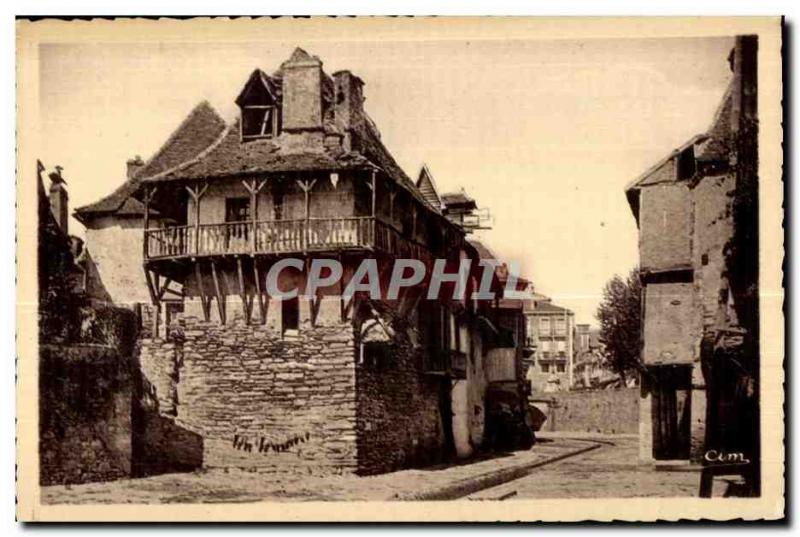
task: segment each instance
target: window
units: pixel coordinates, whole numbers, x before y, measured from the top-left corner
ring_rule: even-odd
[[[275,106],[256,105],[242,106],[242,111],[241,134],[243,139],[269,138],[277,135],[278,130],[277,111]]]
[[[226,213],[225,220],[226,223],[237,222],[244,222],[250,220],[250,199],[246,197],[240,198],[226,198],[225,209]]]
[[[581,343],[581,348],[585,350],[586,349],[588,349],[589,345],[589,334],[581,334],[580,339]]]
[[[557,364],[557,372],[562,373],[566,372],[565,371],[565,364],[561,363]]]
[[[557,347],[557,351],[560,352],[565,352],[566,349],[565,342],[566,341],[560,340],[556,342]]]
[[[363,353],[363,362],[365,366],[377,369],[384,369],[389,367],[391,358],[390,345],[384,342],[372,341],[364,344]]]
[[[548,340],[546,340],[542,342],[542,350],[545,352],[549,352],[551,349],[552,342]]]
[[[541,335],[550,335],[550,321],[549,317],[541,317],[539,323],[539,330]]]
[[[282,332],[285,334],[290,331],[296,332],[299,327],[299,301],[298,297],[281,300],[281,310]]]
[[[566,331],[566,319],[562,318],[557,318],[555,321],[555,331],[556,335],[565,335]]]
[[[549,369],[549,364],[545,363],[542,363],[541,366],[541,371],[544,373],[548,373],[550,368]]]

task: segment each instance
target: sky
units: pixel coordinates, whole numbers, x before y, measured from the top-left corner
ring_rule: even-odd
[[[636,225],[623,193],[626,185],[684,141],[708,128],[730,78],[727,60],[733,38],[549,40],[526,39],[335,41],[297,38],[293,41],[141,43],[47,44],[40,47],[39,115],[40,157],[47,167],[63,165],[72,208],[96,201],[125,181],[125,161],[137,154],[148,159],[197,103],[206,99],[228,121],[238,113],[233,101],[255,67],[273,73],[297,45],[320,57],[328,74],[347,68],[365,81],[365,109],[381,130],[382,140],[408,175],[415,179],[422,164],[426,162],[441,192],[464,189],[493,215],[492,229],[476,235],[503,260],[516,263],[538,292],[575,311],[577,323],[597,324],[595,314],[605,282],[615,274],[626,275],[638,262]],[[82,236],[81,225],[73,218],[70,231]]]

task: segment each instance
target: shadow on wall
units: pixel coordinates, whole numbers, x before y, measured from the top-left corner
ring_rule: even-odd
[[[132,464],[131,473],[132,477],[142,477],[175,472],[190,472],[203,466],[203,438],[198,434],[184,428],[175,423],[175,419],[159,408],[159,402],[155,387],[145,378],[137,364],[137,373],[132,420]]]

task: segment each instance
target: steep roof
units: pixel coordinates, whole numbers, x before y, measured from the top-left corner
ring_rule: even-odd
[[[442,202],[437,190],[433,176],[425,164],[424,163],[419,173],[419,174],[416,186],[427,202],[437,211],[441,211],[442,206]]]
[[[634,216],[638,219],[639,192],[642,187],[678,181],[675,171],[677,157],[685,150],[692,146],[695,160],[702,163],[714,162],[728,160],[731,134],[731,117],[733,93],[733,81],[730,82],[724,94],[722,100],[715,113],[709,129],[704,133],[696,135],[670,153],[630,183],[625,190],[628,201]]]
[[[730,143],[732,134],[731,117],[733,94],[733,80],[727,88],[722,101],[717,110],[708,132],[708,139],[700,144],[696,152],[696,158],[700,161],[706,162],[724,160],[729,157]]]
[[[153,156],[131,177],[110,194],[94,203],[75,209],[75,216],[85,224],[94,217],[106,214],[116,214],[121,210],[120,215],[135,216],[143,214],[143,204],[130,196],[138,189],[143,178],[160,173],[198,154],[216,140],[225,127],[225,122],[211,106],[208,102],[204,101],[195,106],[195,107]]]
[[[277,76],[273,77],[269,76],[260,69],[254,69],[244,87],[235,101],[236,105],[240,105],[251,102],[256,98],[255,100],[259,100],[259,90],[265,90],[273,103],[278,103],[282,95],[282,84],[281,78]]]
[[[371,163],[360,155],[353,153],[348,153],[336,158],[324,151],[287,151],[273,139],[261,139],[242,143],[240,136],[240,118],[225,129],[209,147],[178,165],[144,179],[147,182],[163,182],[199,178],[217,178],[250,173],[282,172],[301,171],[315,169],[336,171],[346,169],[369,167]]]
[[[542,301],[536,303],[533,313],[559,313],[571,315],[573,312],[566,308],[556,305],[549,301]]]

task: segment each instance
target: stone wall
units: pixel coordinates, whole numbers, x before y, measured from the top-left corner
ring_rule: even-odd
[[[40,485],[81,483],[110,480],[129,476],[131,469],[131,441],[132,371],[128,357],[120,353],[118,346],[91,344],[57,345],[44,344],[40,348],[39,375],[39,427]]]
[[[546,431],[589,432],[608,434],[637,434],[639,430],[639,388],[622,388],[616,389],[567,392],[551,394],[556,406],[538,401],[533,405],[547,416],[547,420],[540,429]],[[541,397],[538,399],[552,399],[548,393],[548,397]]]
[[[394,339],[387,348],[386,360],[362,360],[356,367],[357,418],[358,426],[358,473],[363,474],[374,474],[437,462],[444,457],[446,443],[445,425],[439,409],[443,403],[449,408],[450,380],[446,378],[425,376],[422,370],[423,357],[421,347],[414,344],[416,332],[412,321],[398,316],[387,306],[383,304],[382,316],[394,330]]]
[[[237,317],[224,326],[186,317],[181,330],[174,330],[164,339],[142,340],[141,365],[146,381],[153,389],[161,418],[172,420],[179,429],[196,434],[202,442],[202,465],[274,469],[290,467],[310,471],[353,471],[356,466],[356,417],[354,337],[352,324],[332,322],[312,327],[308,321],[303,322],[296,336],[282,338],[279,332],[267,325],[246,325]]]

